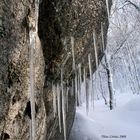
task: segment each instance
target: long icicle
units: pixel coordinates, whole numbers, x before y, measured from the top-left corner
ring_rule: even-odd
[[[89,103],[90,95],[90,80],[88,78],[86,82],[86,86],[87,98],[87,116],[89,112],[89,107],[90,101]]]
[[[81,99],[82,95],[81,94],[81,90],[82,78],[81,65],[81,63],[79,63],[79,104],[81,104]]]
[[[93,36],[94,46],[94,52],[95,58],[96,68],[97,70],[98,64],[98,56],[97,51],[96,38],[95,32],[93,32]]]
[[[102,50],[104,53],[105,48],[104,43],[104,32],[103,23],[101,21],[101,31],[102,43]]]
[[[86,69],[84,67],[84,87],[86,99],[86,112],[88,116],[89,101],[88,93],[87,90],[87,86],[86,73]]]
[[[71,96],[74,96],[74,80],[72,78],[72,83],[71,92]]]
[[[67,85],[66,90],[66,105],[67,111],[68,113],[68,107],[69,109],[68,103],[69,91],[69,87]]]
[[[108,17],[108,23],[109,21],[110,13],[109,9],[109,5],[108,0],[106,0],[106,6]]]
[[[81,105],[80,104],[80,79],[79,70],[76,72],[78,72],[77,75],[77,106]]]
[[[59,126],[59,130],[61,134],[61,128],[62,130],[61,123],[61,102],[60,98],[61,100],[60,93],[60,86],[58,82],[57,85],[57,100],[58,114]]]
[[[77,90],[78,92],[77,88],[78,90],[77,83],[77,72],[75,72],[75,102],[77,103],[75,103],[77,107],[78,102],[77,101]]]
[[[96,35],[94,30],[93,34],[94,48],[95,61],[96,65],[96,71],[98,67],[98,62],[99,64],[98,59],[97,47],[96,40]],[[97,78],[97,70],[95,73],[95,81],[96,81],[98,80],[96,80]],[[95,88],[96,90],[97,86],[96,82],[95,82],[95,85],[94,90]]]
[[[66,114],[65,109],[65,97],[64,93],[63,80],[63,68],[61,68],[61,84],[62,98],[62,108],[63,122],[63,126],[64,136],[64,140],[66,140],[66,116],[65,112]]]
[[[31,139],[34,140],[35,140],[35,99],[34,95],[35,91],[34,86],[34,75],[35,77],[34,72],[34,46],[32,46],[32,45],[36,45],[34,44],[34,40],[31,40],[30,44],[31,46],[30,50],[30,96],[31,110],[31,119],[32,117],[31,122]]]
[[[88,58],[89,68],[90,79],[91,85],[91,93],[90,91],[91,99],[91,105],[93,108],[94,110],[94,98],[93,85],[93,80],[92,73],[91,60],[91,54],[88,54]]]
[[[72,52],[73,64],[73,70],[75,70],[75,57],[74,44],[74,37],[71,37],[71,44]]]
[[[55,117],[57,112],[56,105],[56,87],[52,82],[52,86],[53,96],[53,107],[54,117]]]
[[[36,38],[38,30],[38,20],[39,4],[39,0],[35,0],[35,20],[32,21],[35,22],[35,27],[35,31],[34,31],[30,29],[29,33],[30,41],[29,39],[30,43],[29,41],[30,45],[30,95],[31,111],[31,119],[32,117],[31,122],[31,137],[29,137],[33,140],[35,140],[36,127],[35,126],[35,100],[34,93],[35,95],[34,82],[35,79],[34,75],[35,77],[34,62],[34,50],[36,46]],[[31,22],[31,27],[34,23]]]

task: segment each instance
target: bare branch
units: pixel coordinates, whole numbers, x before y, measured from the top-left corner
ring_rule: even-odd
[[[140,12],[140,7],[138,6],[134,3],[129,0],[126,0],[126,2],[127,2],[133,6]]]
[[[120,45],[115,52],[111,55],[111,59],[113,59],[114,56],[118,53],[125,43],[130,36],[134,30],[132,30],[132,31],[128,33],[127,37],[122,41]]]
[[[101,64],[102,65],[104,69],[108,69],[108,68],[105,64],[104,65],[102,61]]]

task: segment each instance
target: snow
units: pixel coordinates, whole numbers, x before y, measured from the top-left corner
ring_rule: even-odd
[[[139,134],[140,128],[140,96],[126,93],[123,94],[119,94],[116,98],[117,106],[115,110],[110,111],[108,106],[104,105],[104,103],[103,99],[97,100],[95,102],[95,108],[94,112],[89,112],[89,114],[87,117],[86,113],[86,106],[84,103],[81,107],[77,108],[74,124],[72,128],[69,140],[115,140],[113,139],[120,140],[124,140],[122,139],[129,140],[139,140],[140,136],[140,132]]]

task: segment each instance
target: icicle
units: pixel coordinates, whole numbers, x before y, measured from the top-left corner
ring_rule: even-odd
[[[93,32],[93,36],[94,46],[94,52],[95,58],[96,70],[98,66],[98,57],[97,50],[96,46],[97,48],[96,41],[96,37],[95,32]]]
[[[75,102],[77,103],[75,103],[77,107],[78,102],[77,101],[77,93],[78,89],[77,84],[77,72],[75,72]]]
[[[80,77],[79,72],[78,70],[77,79],[77,106],[81,105],[80,104]]]
[[[93,36],[94,46],[94,50],[95,59],[96,67],[96,71],[98,67],[98,57],[97,50],[96,46],[97,48],[96,41],[96,36],[94,31]],[[95,79],[97,79],[97,76],[95,72]],[[96,88],[96,81],[95,83],[95,90]],[[92,85],[93,87],[93,82]],[[93,88],[92,89],[93,91]],[[93,100],[94,100],[94,99],[93,98]]]
[[[102,22],[101,25],[101,35],[102,39],[101,37],[102,41],[102,46],[104,50],[105,48],[104,35],[104,30]]]
[[[101,23],[101,33],[102,41],[102,45],[103,53],[105,48],[104,43],[104,32],[103,23]]]
[[[81,103],[81,96],[82,98],[81,91],[82,78],[81,69],[81,64],[78,65],[78,70],[77,83],[77,104],[80,105]]]
[[[74,44],[74,37],[71,37],[71,44],[72,52],[73,64],[73,70],[75,70],[75,57]]]
[[[68,53],[62,64],[62,68],[63,67],[65,66],[67,62],[70,57],[70,53]]]
[[[108,23],[109,21],[110,14],[109,9],[109,5],[108,0],[106,0],[106,5],[108,17]]]
[[[69,87],[67,85],[66,92],[66,101],[67,113],[68,111],[68,106],[69,108],[68,103],[68,98],[69,94],[68,96],[69,91]]]
[[[30,128],[29,132],[30,134],[29,140],[32,140],[32,134],[31,136],[32,132],[32,121],[30,120],[29,125],[29,130]]]
[[[86,112],[88,116],[88,111],[89,103],[89,99],[87,89],[87,84],[86,75],[86,71],[84,67],[84,87],[86,99]]]
[[[56,87],[52,82],[52,86],[53,96],[53,107],[54,117],[55,117],[57,112],[56,105]]]
[[[68,81],[67,79],[66,91],[66,109],[68,113],[68,102],[69,90],[68,83],[69,85]]]
[[[89,102],[90,104],[89,99],[90,89],[89,91],[90,87],[90,80],[87,80],[86,83],[86,87],[87,99],[87,116],[89,112]]]
[[[88,58],[89,68],[90,77],[91,87],[91,93],[90,91],[91,97],[91,104],[93,107],[94,109],[94,98],[93,85],[92,73],[91,60],[91,54],[88,54]]]
[[[79,75],[78,73],[79,79],[79,96],[78,94],[79,98],[78,97],[79,100],[79,104],[81,104],[81,99],[82,95],[81,94],[81,90],[82,78],[81,68],[81,64],[80,62],[78,67],[79,69]]]
[[[29,38],[30,38],[29,42],[30,46],[29,44],[30,48],[29,47],[30,51],[30,86],[29,84],[30,88],[30,95],[31,111],[31,134],[30,138],[33,140],[35,140],[35,132],[36,134],[35,129],[36,131],[35,124],[35,100],[34,93],[35,95],[34,82],[35,79],[34,75],[35,77],[34,62],[34,50],[36,47],[36,38],[38,30],[38,20],[39,4],[39,0],[36,0],[35,3],[35,9],[33,22],[30,18],[29,21],[30,21],[29,23],[30,25],[28,26],[32,27],[32,25],[35,29],[36,30],[32,30],[30,27],[29,34]]]
[[[34,72],[34,59],[33,46],[31,46],[30,55],[30,96],[31,110],[31,119],[32,117],[31,122],[31,139],[34,140],[35,140],[35,99],[34,95],[35,91],[34,86],[34,75],[35,77]]]
[[[64,140],[66,140],[66,116],[65,112],[66,114],[65,109],[65,97],[64,93],[63,80],[63,68],[61,68],[61,84],[62,98],[62,108],[63,122],[63,126],[64,136]]]
[[[71,96],[74,96],[74,80],[72,78],[72,83],[71,92]]]
[[[61,104],[60,97],[61,99],[60,94],[60,86],[57,82],[57,100],[58,114],[59,126],[59,130],[61,134],[61,128],[62,130],[61,125]]]

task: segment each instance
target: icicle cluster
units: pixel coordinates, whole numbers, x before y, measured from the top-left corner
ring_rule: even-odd
[[[59,128],[60,134],[62,131],[62,127],[63,129],[64,140],[66,140],[67,136],[66,125],[66,112],[68,112],[69,106],[68,102],[69,100],[69,92],[71,96],[74,96],[75,93],[75,97],[79,102],[79,97],[76,95],[78,95],[78,91],[81,86],[81,80],[82,82],[81,75],[81,66],[79,67],[79,71],[76,72],[75,67],[75,63],[74,46],[74,39],[72,36],[71,38],[72,51],[73,63],[73,69],[76,74],[75,79],[72,79],[71,82],[71,87],[69,86],[70,82],[69,81],[65,82],[64,81],[63,75],[64,73],[64,66],[65,66],[67,62],[70,57],[70,53],[69,52],[67,56],[64,60],[61,67],[61,82],[56,84],[52,83],[53,100],[53,109],[54,117],[58,116],[59,124]],[[78,81],[79,78],[79,83]]]
[[[75,102],[76,106],[78,106],[82,104],[82,102],[86,100],[86,112],[88,115],[89,109],[89,104],[91,100],[91,105],[94,110],[94,98],[93,79],[92,61],[91,54],[88,54],[88,69],[84,68],[83,71],[83,75],[82,72],[82,67],[80,62],[76,67],[75,59],[74,44],[74,39],[75,38],[71,37],[71,54],[73,62],[72,66],[74,74],[74,78],[70,81],[64,82],[64,76],[63,78],[64,70],[64,66],[68,60],[70,56],[70,54],[68,54],[66,58],[62,64],[61,71],[61,82],[56,84],[55,86],[53,83],[52,87],[53,95],[53,104],[54,116],[55,118],[57,114],[58,115],[59,123],[59,131],[62,132],[62,128],[63,128],[64,138],[64,140],[66,140],[67,136],[66,125],[66,112],[68,112],[69,106],[68,101],[70,96],[75,96]],[[94,31],[93,33],[94,51],[95,60],[96,68],[96,70],[99,64],[98,59],[97,47],[96,40],[96,36]],[[102,45],[103,52],[105,48],[104,44],[104,40],[103,35],[104,37],[103,29],[103,25],[101,22],[101,27]],[[89,77],[90,75],[89,81],[87,77],[88,72],[89,70]],[[82,88],[83,86],[84,90],[82,92]],[[83,77],[83,83],[82,80],[82,75]],[[71,84],[71,86],[68,85]]]

